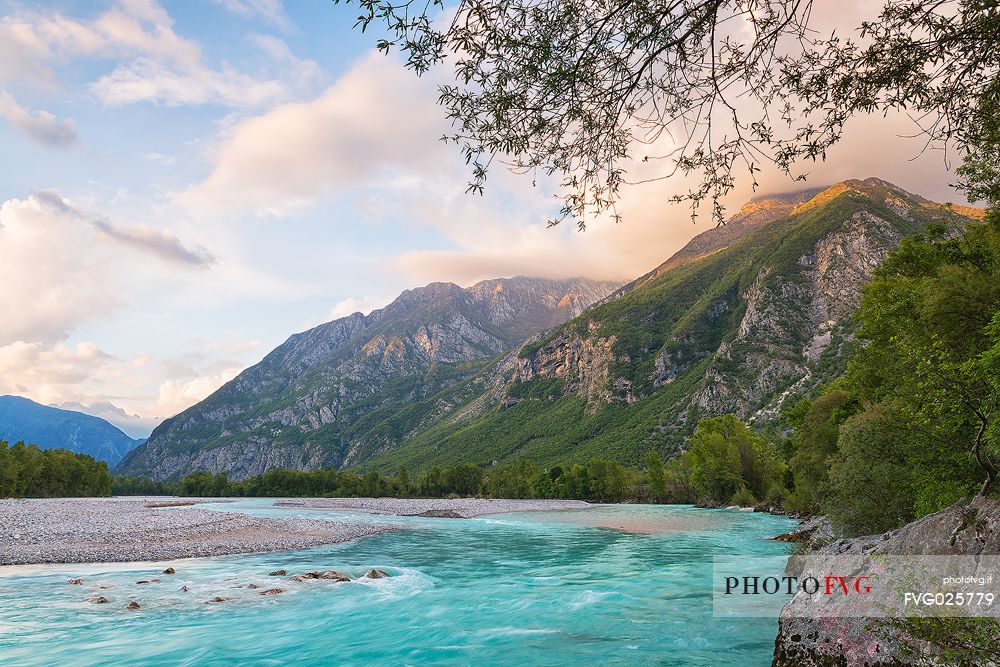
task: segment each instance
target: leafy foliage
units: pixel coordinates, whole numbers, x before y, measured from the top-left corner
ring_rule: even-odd
[[[111,494],[112,479],[106,462],[96,460],[90,456],[61,449],[41,449],[36,446],[18,442],[10,447],[6,441],[0,441],[0,497],[30,497],[34,498],[107,496]]]
[[[888,257],[864,291],[857,317],[860,345],[843,379],[814,401],[801,401],[785,413],[795,430],[789,466],[793,472],[794,490],[787,506],[800,512],[827,512],[849,535],[882,532],[952,504],[968,495],[996,493],[997,457],[1000,452],[1000,251],[1000,218],[992,211],[982,223],[970,224],[959,235],[949,236],[944,228],[931,227],[926,235],[907,239]]]
[[[182,479],[175,489],[179,495],[205,497],[244,496],[249,497],[380,497],[454,497],[483,496],[501,498],[573,498],[606,502],[646,498],[647,483],[641,473],[627,469],[615,461],[595,459],[581,465],[543,469],[534,461],[520,460],[484,469],[469,463],[427,469],[412,480],[405,466],[393,477],[370,471],[363,474],[326,468],[306,472],[283,469],[268,471],[262,475],[237,482],[230,481],[225,473],[195,472]],[[132,487],[142,487],[141,480],[130,480]]]
[[[812,0],[680,0],[664,3],[569,0],[465,0],[447,8],[442,0],[430,0],[421,6],[398,0],[336,0],[359,6],[358,27],[382,31],[376,46],[384,52],[401,51],[408,66],[420,75],[439,63],[450,62],[456,83],[440,86],[440,102],[454,130],[443,139],[457,145],[471,168],[470,192],[481,192],[494,160],[522,173],[553,175],[561,180],[563,207],[553,223],[569,218],[584,226],[588,212],[612,212],[621,187],[630,183],[626,170],[640,162],[665,164],[649,178],[667,178],[678,173],[698,176],[697,184],[677,200],[713,200],[716,217],[723,216],[717,200],[732,189],[739,169],[752,181],[766,164],[798,177],[797,163],[822,159],[842,135],[845,124],[855,115],[903,108],[919,121],[928,142],[953,142],[961,151],[977,143],[980,105],[1000,69],[1000,56],[993,47],[1000,24],[994,3],[971,0],[930,0],[886,1],[879,17],[847,31],[848,37],[821,34],[811,26]]]
[[[778,492],[783,482],[785,465],[780,459],[773,445],[732,415],[725,415],[720,417],[701,419],[691,438],[691,449],[685,456],[689,459],[692,483],[696,490],[714,502],[752,505],[765,498]]]

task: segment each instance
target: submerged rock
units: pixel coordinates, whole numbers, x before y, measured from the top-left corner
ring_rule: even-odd
[[[126,608],[132,610],[140,609],[140,607],[139,603],[135,601],[131,601],[127,606]]]
[[[285,569],[278,569],[280,570],[276,570],[269,573],[268,576],[285,576],[287,573]]]
[[[233,598],[227,597],[218,596],[206,601],[206,603],[220,603],[229,601]]]
[[[247,585],[248,590],[249,589],[256,589],[260,588],[260,586],[254,583],[251,583]]]
[[[67,583],[67,585],[81,585],[84,583],[84,579],[80,578],[73,578],[75,579],[70,579]]]
[[[160,583],[160,579],[153,579],[149,580],[140,580],[135,583],[141,585],[145,584],[149,584]]]
[[[100,604],[104,604],[109,602],[108,598],[101,596],[96,596],[94,597],[88,598],[88,601],[93,603]]]
[[[466,516],[454,510],[446,509],[430,509],[415,515],[415,516],[433,518],[455,518],[460,519],[467,518]]]
[[[272,588],[261,592],[260,595],[274,595],[282,593],[287,591],[285,589],[277,588]]]
[[[386,578],[390,576],[387,572],[379,568],[372,568],[367,571],[365,576],[370,579],[375,579]]]
[[[164,570],[163,570],[162,574],[168,575],[172,575],[176,573],[174,568],[172,567],[168,567]]]
[[[314,571],[292,577],[292,581],[299,582],[311,579],[333,580],[339,582],[347,582],[351,579],[346,575],[334,570],[327,571]]]

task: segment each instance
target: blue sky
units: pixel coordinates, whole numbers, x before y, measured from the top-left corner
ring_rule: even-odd
[[[648,271],[712,222],[691,223],[685,210],[664,203],[682,184],[651,184],[625,193],[622,224],[598,223],[582,234],[571,227],[546,229],[544,221],[553,208],[552,192],[515,175],[493,172],[486,197],[465,196],[466,170],[459,157],[436,140],[446,128],[434,99],[443,71],[418,79],[372,49],[375,37],[352,30],[357,9],[322,1],[239,0],[183,1],[121,0],[102,2],[0,2],[0,258],[4,297],[0,302],[0,393],[21,394],[48,404],[81,406],[143,435],[153,424],[199,400],[292,334],[331,318],[384,305],[403,289],[440,279],[467,285],[482,278],[520,274],[565,277],[580,275],[623,281]],[[954,200],[938,156],[907,162],[917,147],[896,138],[899,119],[863,120],[827,163],[814,170],[811,184],[876,174],[929,197]],[[779,177],[766,176],[763,191],[796,188]],[[729,203],[737,205],[752,194],[743,186]]]

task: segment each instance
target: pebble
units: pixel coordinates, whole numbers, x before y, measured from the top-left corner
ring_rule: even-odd
[[[0,499],[0,525],[7,530],[0,533],[0,565],[101,562],[168,561],[182,558],[292,550],[342,542],[387,531],[394,527],[321,520],[254,517],[236,512],[221,512],[191,507],[158,508],[147,507],[141,498],[73,498],[69,499]]]

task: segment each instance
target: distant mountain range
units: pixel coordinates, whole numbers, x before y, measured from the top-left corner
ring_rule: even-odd
[[[88,455],[114,466],[130,451],[145,441],[141,439],[133,439],[106,420],[76,411],[44,406],[21,396],[0,396],[0,440],[5,440],[12,444],[22,440],[29,444],[36,444],[43,449],[60,448]]]
[[[120,464],[118,471],[172,479],[195,470],[225,471],[237,479],[279,467],[306,469],[327,465],[395,470],[403,464],[413,470],[459,462],[483,464],[529,457],[543,465],[573,463],[598,455],[636,465],[651,448],[668,456],[679,448],[700,417],[729,413],[763,425],[776,419],[787,397],[808,392],[842,373],[851,352],[854,312],[864,283],[903,236],[920,232],[933,222],[957,228],[982,215],[980,210],[936,204],[879,179],[846,181],[824,189],[764,197],[748,203],[725,225],[699,235],[655,270],[622,287],[586,281],[558,282],[521,278],[483,282],[469,289],[438,283],[403,293],[394,303],[366,317],[358,313],[295,336],[204,401],[166,422]]]
[[[135,439],[145,440],[153,429],[161,420],[157,418],[145,418],[134,414],[130,414],[121,408],[108,401],[99,401],[86,404],[74,402],[64,402],[53,407],[80,412],[104,419]]]

